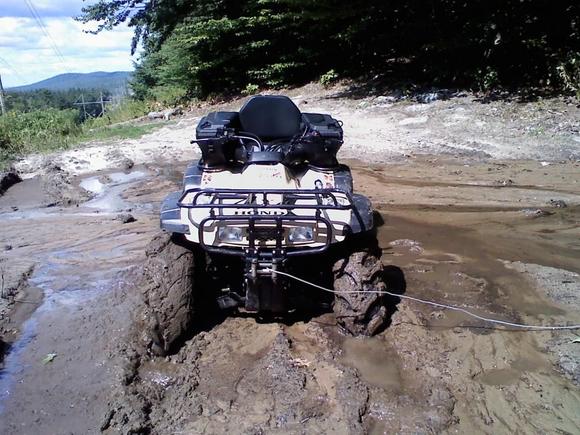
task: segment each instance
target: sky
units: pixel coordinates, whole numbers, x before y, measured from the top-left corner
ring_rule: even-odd
[[[72,17],[78,15],[84,5],[95,3],[95,0],[0,0],[0,74],[5,88],[33,83],[63,73],[71,72],[116,71],[129,71],[133,69],[132,61],[137,59],[130,56],[130,48],[133,31],[124,25],[110,31],[104,31],[96,35],[82,32],[96,28],[95,24],[83,24],[75,21]],[[26,2],[32,4],[40,17],[48,36],[34,18]]]

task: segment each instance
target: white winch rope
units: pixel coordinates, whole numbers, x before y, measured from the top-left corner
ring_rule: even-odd
[[[276,274],[283,275],[321,290],[335,294],[348,294],[361,293],[384,294],[433,306],[460,312],[483,321],[508,326],[533,330],[569,330],[580,329],[580,324],[576,325],[559,325],[555,326],[529,325],[509,322],[501,320],[484,317],[462,308],[454,306],[435,302],[414,297],[385,291],[359,291],[355,290],[349,291],[339,291],[326,288],[298,277],[288,273],[271,269],[266,270]]]

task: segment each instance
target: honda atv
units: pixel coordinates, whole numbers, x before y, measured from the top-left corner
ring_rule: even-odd
[[[383,327],[387,319],[381,255],[373,228],[373,211],[369,199],[353,192],[353,182],[350,169],[337,161],[336,155],[343,142],[342,123],[326,114],[304,113],[286,96],[259,95],[250,98],[238,112],[212,112],[199,121],[194,142],[201,148],[201,159],[186,168],[182,190],[168,195],[161,207],[161,227],[165,232],[150,245],[145,273],[151,284],[147,301],[149,308],[148,325],[151,350],[158,354],[165,354],[173,348],[176,342],[194,328],[196,320],[208,312],[207,300],[223,310],[254,312],[263,317],[283,316],[291,312],[333,308],[340,327],[354,335],[373,335]]]

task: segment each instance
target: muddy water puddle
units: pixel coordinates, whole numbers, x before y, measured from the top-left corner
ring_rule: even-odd
[[[142,171],[133,171],[131,172],[120,172],[106,173],[98,176],[94,176],[83,179],[80,183],[80,187],[96,194],[103,194],[107,187],[128,183],[145,177],[146,173]]]
[[[427,213],[418,214],[412,219],[383,210],[386,222],[379,230],[379,237],[386,263],[393,263],[412,273],[410,277],[420,282],[425,292],[437,291],[451,301],[459,302],[464,306],[476,305],[488,299],[487,303],[513,308],[528,315],[563,315],[561,307],[546,301],[522,274],[506,267],[504,260],[543,264],[556,268],[575,271],[580,269],[577,250],[570,248],[568,239],[555,237],[550,241],[548,249],[556,254],[546,258],[546,239],[532,230],[528,233],[514,232],[501,220],[503,216],[494,216],[487,219],[483,211],[480,217],[480,221],[473,223],[470,215],[463,224],[460,215],[455,216],[455,226],[441,222],[441,216],[431,216]],[[396,243],[412,235],[415,239],[402,244]],[[511,216],[506,216],[507,223],[512,224]]]
[[[47,318],[51,319],[70,309],[81,310],[113,287],[129,266],[109,267],[105,264],[100,267],[94,264],[87,268],[83,264],[78,253],[72,250],[65,249],[49,253],[47,257],[36,259],[41,265],[36,268],[34,273],[30,279],[28,284],[42,290],[44,296],[42,302],[22,327],[18,340],[12,346],[4,362],[4,366],[0,372],[0,411],[4,402],[10,395],[10,388],[25,371],[28,367],[22,361],[22,356],[26,353],[28,345],[36,338],[38,334],[47,332],[39,329]],[[101,258],[112,258],[111,252],[101,252]],[[122,256],[124,252],[118,251],[117,255]]]
[[[361,338],[345,337],[341,347],[343,351],[340,360],[341,364],[357,369],[362,379],[370,385],[394,392],[401,392],[404,387],[401,370],[401,362],[396,351],[388,346],[383,340],[374,338]]]
[[[83,204],[86,207],[96,209],[102,212],[115,212],[122,211],[132,206],[131,202],[123,198],[121,194],[133,183],[142,180],[147,176],[146,172],[136,170],[129,173],[117,172],[86,178],[81,181],[80,186],[96,195],[93,199]]]
[[[548,362],[538,353],[529,356],[516,359],[510,363],[509,367],[488,370],[477,376],[475,379],[480,382],[490,386],[497,386],[513,384],[519,382],[522,377],[527,374],[540,372],[549,373],[551,368]]]
[[[136,203],[129,198],[124,198],[123,193],[132,187],[151,178],[151,174],[145,170],[135,170],[128,172],[116,172],[95,174],[80,180],[73,179],[71,186],[66,186],[71,192],[83,192],[89,199],[81,202],[74,208],[51,205],[51,200],[46,191],[46,187],[41,176],[26,179],[12,187],[4,196],[0,196],[0,220],[9,219],[17,219],[22,220],[46,218],[58,219],[63,213],[72,212],[80,216],[89,216],[95,213],[113,213],[136,208],[145,211],[150,211],[156,208],[158,204]],[[82,193],[76,193],[73,195],[82,197]]]
[[[471,200],[459,208],[447,200],[455,195],[463,199],[462,186],[440,186],[409,197],[402,188],[397,196],[398,182],[389,178],[390,188],[384,189],[371,172],[359,179],[361,189],[379,205],[384,224],[378,229],[380,243],[383,248],[383,262],[401,267],[406,274],[408,295],[464,308],[483,316],[513,322],[540,325],[580,323],[579,297],[570,303],[570,292],[563,292],[562,285],[577,287],[576,295],[580,295],[580,280],[574,273],[580,272],[580,210],[574,202],[561,209],[551,208],[528,196],[533,187],[505,192],[500,208],[488,205],[489,192],[500,192],[496,189],[482,188],[482,197],[477,196],[478,187],[469,186]],[[460,403],[455,405],[454,415],[458,417],[458,431],[560,431],[573,433],[580,426],[580,390],[569,381],[579,370],[560,364],[563,352],[580,357],[578,350],[569,344],[564,348],[554,348],[552,342],[572,342],[574,334],[570,332],[533,332],[498,326],[455,312],[403,301],[393,317],[393,325],[382,336],[398,357],[398,372],[402,379],[412,378],[414,373],[442,379]],[[521,210],[527,206],[536,207],[541,204],[548,213],[531,216]],[[525,266],[511,267],[512,263],[538,265],[536,275],[522,272]],[[392,372],[381,375],[382,366],[374,366],[371,375],[388,380]],[[379,421],[372,433],[383,433],[389,427]],[[353,364],[365,379],[369,378],[360,362],[355,360]],[[559,195],[554,191],[538,189],[545,198]],[[553,400],[561,404],[557,410],[545,404]],[[380,359],[384,349],[374,350],[374,357]],[[425,195],[433,204],[425,205],[420,196]],[[411,182],[415,189],[421,189],[421,183]],[[531,413],[534,417],[522,418],[522,413]],[[572,200],[577,201],[578,195],[570,193]]]

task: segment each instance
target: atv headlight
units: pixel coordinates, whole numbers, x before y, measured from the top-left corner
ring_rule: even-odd
[[[242,241],[243,237],[243,232],[242,228],[229,226],[219,228],[218,232],[218,236],[220,240],[227,242],[238,242]]]
[[[305,242],[313,240],[313,228],[306,226],[304,227],[294,227],[289,230],[288,238],[290,242]]]
[[[212,196],[208,194],[201,194],[197,197],[196,202],[196,204],[201,205],[210,204],[212,200]]]

